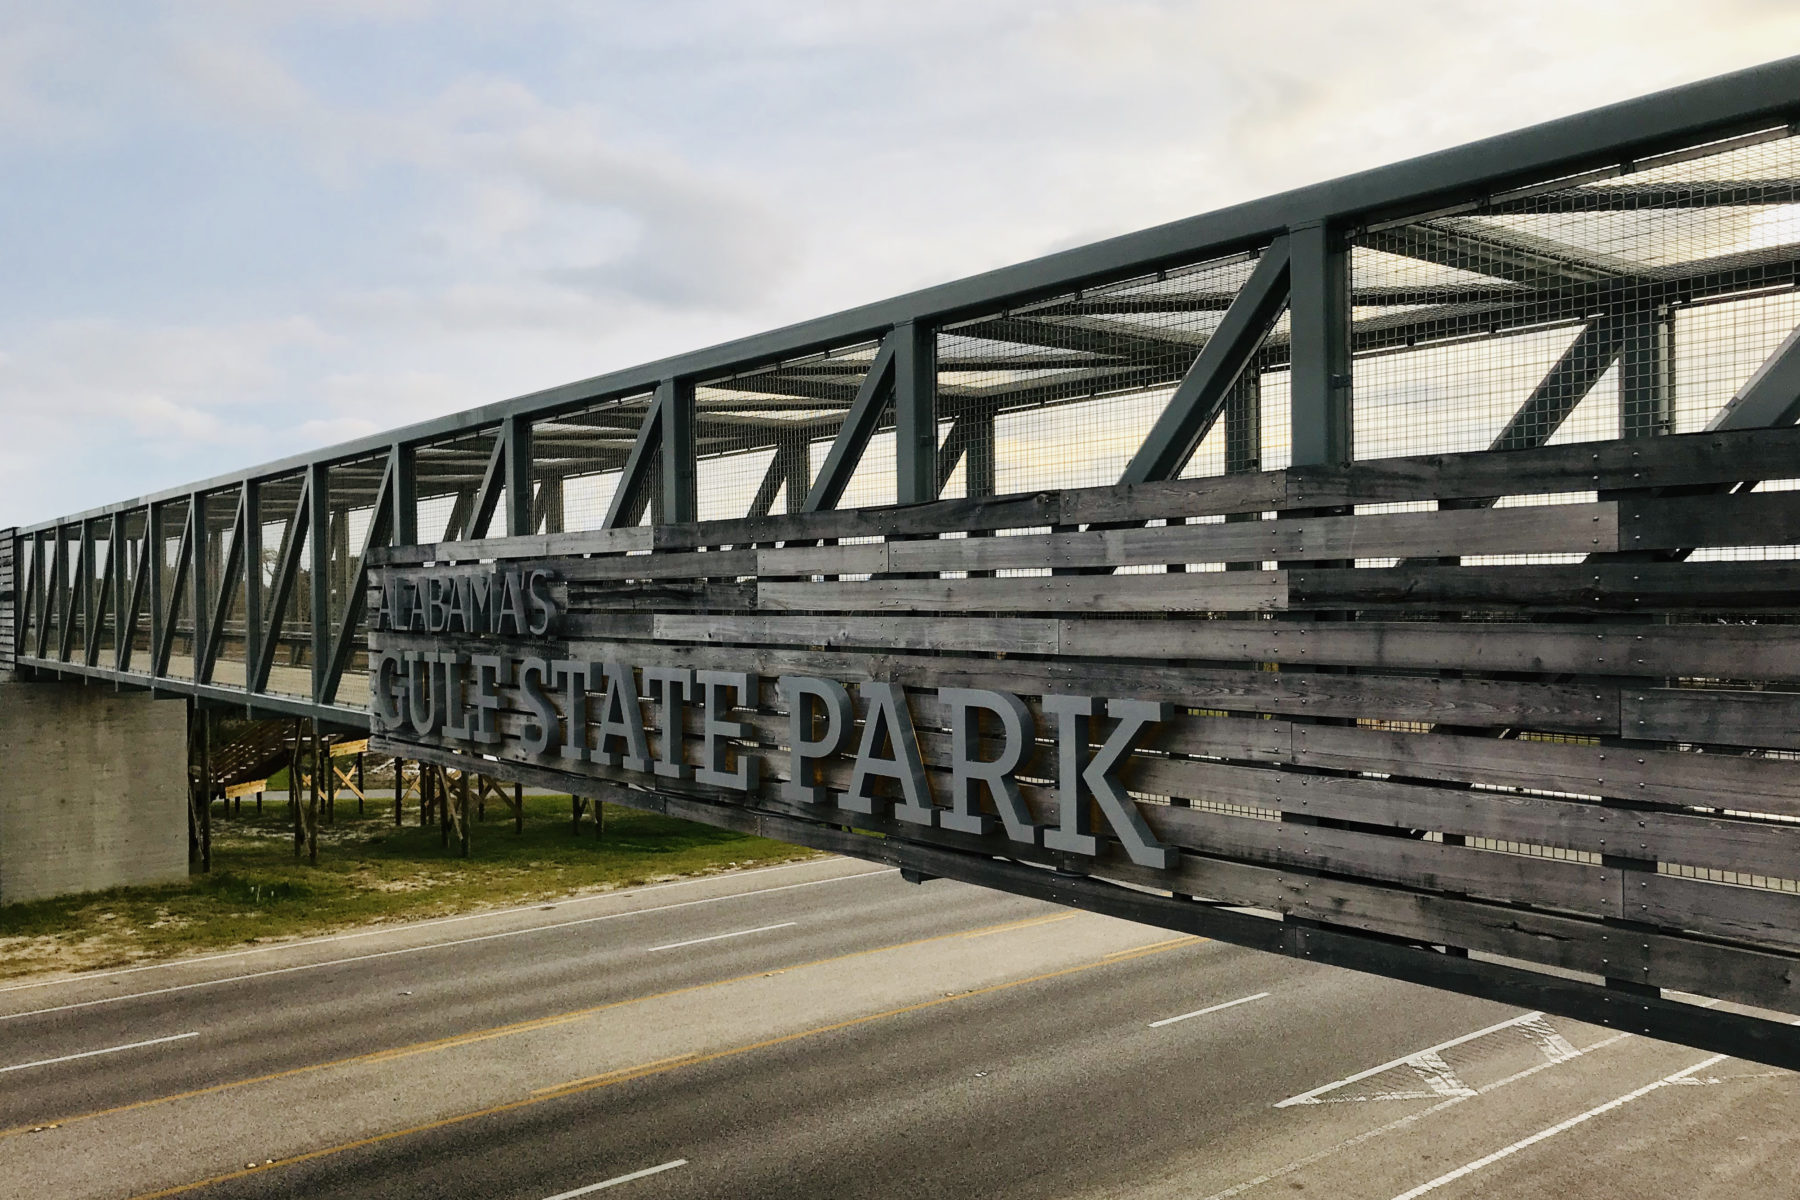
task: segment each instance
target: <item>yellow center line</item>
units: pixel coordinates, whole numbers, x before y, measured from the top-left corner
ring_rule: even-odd
[[[998,925],[938,935],[743,974],[518,1022],[316,1063],[174,1093],[61,1118],[42,1120],[0,1131],[0,1140],[27,1134],[38,1128],[59,1127],[340,1067],[378,1063],[421,1054],[432,1053],[582,1020],[603,1012],[744,982],[783,972],[804,970],[849,960],[989,932],[1000,932],[1018,925],[1015,921]]]
[[[1080,915],[1079,911],[1029,918],[1014,922],[968,932],[962,935],[966,939],[973,939],[1068,920]]]
[[[1178,937],[1112,952],[1104,957],[1111,958],[1132,955],[1139,951],[1164,948],[1183,944],[1204,942],[1210,939],[1189,935],[1184,935]]]
[[[717,1051],[661,1059],[536,1090],[527,1097],[372,1136],[336,1144],[278,1160],[135,1196],[130,1200],[161,1200],[204,1188],[386,1142],[593,1091],[687,1067],[704,1064],[944,1005],[1116,964],[1135,958],[1170,951],[1197,939],[1184,938],[1150,947],[1143,947],[1080,964],[873,1013]]]

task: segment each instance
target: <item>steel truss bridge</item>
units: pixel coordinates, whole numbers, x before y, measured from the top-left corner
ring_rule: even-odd
[[[89,679],[273,718],[373,733],[377,748],[431,765],[548,784],[1272,950],[1492,997],[1794,1067],[1800,1060],[1791,1021],[1682,1003],[1675,992],[1800,1014],[1800,570],[1800,57],[1039,259],[767,333],[0,534],[0,663],[28,679]],[[743,681],[732,755],[761,759],[763,787],[710,791],[680,773],[683,726],[670,723],[649,782],[585,752],[552,758],[519,735],[517,697],[489,753],[370,714],[370,664],[435,653],[412,629],[369,632],[367,581],[459,563],[556,564],[570,625],[560,645],[511,648],[625,682],[655,654]],[[969,731],[945,695],[1010,695],[1015,781],[1006,836],[965,805],[824,812],[837,765],[797,790],[799,746],[773,709],[774,675],[815,677],[850,703],[839,678],[881,697],[911,687],[928,732],[911,738],[914,793],[967,757]],[[1102,751],[1145,790],[1125,794],[1081,769],[1093,696],[1157,710],[1160,742]],[[1130,855],[1087,831],[1082,786],[1102,787]],[[1026,761],[1054,741],[1058,791]]]
[[[363,560],[372,547],[619,528],[1202,475],[1478,449],[1503,449],[1792,423],[1800,362],[1791,333],[1800,320],[1800,59],[1792,59],[1068,251],[785,328],[15,530],[0,540],[0,649],[27,673],[92,679],[354,727],[366,722]]]

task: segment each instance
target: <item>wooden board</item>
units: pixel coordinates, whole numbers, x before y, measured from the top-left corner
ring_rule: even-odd
[[[545,638],[375,632],[375,652],[506,653],[587,665],[752,673],[760,680],[728,757],[757,762],[761,783],[747,794],[523,748],[536,719],[513,687],[499,688],[496,733],[477,770],[838,845],[861,829],[897,862],[985,863],[1216,902],[1204,911],[1248,943],[1298,947],[1308,937],[1353,936],[1351,957],[1402,941],[1505,957],[1510,963],[1799,1010],[1800,850],[1800,592],[1788,548],[1800,544],[1800,493],[1749,491],[1748,483],[1794,476],[1800,430],[1698,435],[1382,461],[1140,485],[397,549],[370,554],[378,573],[486,571],[511,562],[550,570],[564,620]],[[1019,818],[1044,831],[1074,824],[1062,764],[1103,754],[1128,700],[1169,706],[1111,768],[1154,853],[1094,808],[1092,853],[944,826],[958,758],[943,688],[1005,691],[1020,699]],[[813,783],[840,793],[852,787],[856,743],[897,744],[872,726],[882,686],[898,687],[911,718],[927,824],[793,798],[779,786],[795,773],[783,676],[829,680],[850,690],[850,750],[824,760]],[[649,754],[698,763],[709,738],[700,714],[686,711],[665,747],[660,699],[635,675]],[[463,766],[469,753],[382,729],[374,749]],[[1056,714],[1071,694],[1097,702],[1086,732]],[[1474,978],[1498,979],[1493,965],[1437,954]],[[972,752],[1000,752],[991,721]],[[1218,905],[1295,917],[1286,925]],[[593,710],[581,735],[601,736]]]

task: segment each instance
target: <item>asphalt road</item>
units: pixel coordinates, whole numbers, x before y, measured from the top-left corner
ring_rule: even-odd
[[[0,1197],[489,1197],[560,1200],[607,1191],[619,1197],[1271,1197],[1311,1194],[1336,1198],[1704,1196],[1790,1200],[1800,1188],[1800,1076],[1551,1017],[1207,942],[942,881],[918,887],[864,863],[822,860],[604,896],[0,990]]]

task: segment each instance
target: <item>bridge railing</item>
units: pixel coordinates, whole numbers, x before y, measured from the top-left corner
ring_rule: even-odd
[[[87,677],[349,725],[367,723],[362,563],[373,547],[568,533],[1214,475],[1435,453],[1633,440],[1698,429],[1791,424],[1800,366],[1791,338],[1800,321],[1800,60],[1790,60],[1148,230],[740,340],[27,527],[10,538],[19,578],[11,646],[20,668],[48,676]],[[1707,553],[1776,554],[1742,546]]]

